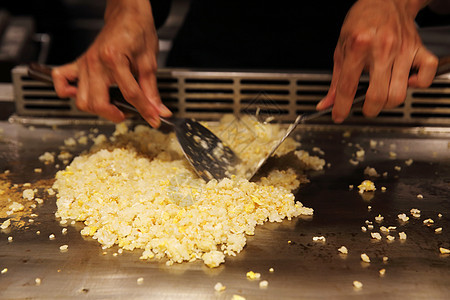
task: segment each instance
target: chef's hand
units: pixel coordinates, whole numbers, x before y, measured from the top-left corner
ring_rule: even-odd
[[[438,61],[436,57],[425,48],[421,41],[415,26],[414,19],[419,10],[425,6],[428,1],[422,0],[359,0],[350,9],[343,24],[337,46],[334,55],[334,66],[331,84],[327,96],[318,103],[317,109],[322,110],[333,105],[333,121],[340,124],[349,114],[361,74],[366,69],[369,73],[369,84],[363,109],[363,114],[368,117],[376,117],[383,108],[393,108],[403,103],[406,97],[407,86],[425,88],[431,84],[436,72]],[[410,69],[417,69],[418,73],[409,77]]]
[[[117,84],[125,99],[137,109],[142,116],[151,126],[156,127],[160,125],[159,116],[169,117],[171,113],[162,103],[158,92],[156,77],[158,46],[158,41],[149,0],[109,0],[105,13],[105,25],[94,42],[85,53],[74,62],[53,69],[52,75],[57,94],[61,97],[76,97],[76,105],[80,110],[93,113],[115,122],[123,121],[125,116],[116,106],[110,103],[109,94],[109,87],[113,84]],[[69,83],[78,81],[77,88]]]

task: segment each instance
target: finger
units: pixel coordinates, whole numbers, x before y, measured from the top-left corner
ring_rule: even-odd
[[[420,47],[417,52],[413,62],[413,67],[418,69],[418,73],[413,75],[409,78],[408,84],[413,87],[421,88],[425,88],[430,86],[435,76],[438,64],[438,58],[430,52],[424,47]]]
[[[75,97],[77,93],[77,87],[70,84],[78,79],[78,68],[76,63],[71,63],[60,67],[53,68],[52,73],[52,77],[55,90],[58,96],[62,98],[71,97]]]
[[[380,61],[376,61],[371,68],[370,73],[369,86],[366,93],[366,97],[362,112],[365,116],[370,117],[376,117],[386,104],[388,96],[389,86],[391,76],[392,68],[392,63],[388,63]]]
[[[161,116],[166,117],[170,117],[172,114],[168,108],[162,103],[159,93],[157,83],[156,72],[156,68],[153,68],[151,63],[148,62],[148,59],[144,59],[138,62],[138,76],[139,84],[148,100],[154,104],[158,108],[158,112]]]
[[[88,70],[89,73],[92,72],[97,75],[89,77],[89,82],[88,99],[89,103],[90,111],[104,118],[116,123],[123,121],[125,117],[124,113],[119,110],[116,106],[110,103],[109,92],[109,81],[104,72],[101,72],[100,66],[94,64],[94,70]]]
[[[83,63],[85,62],[80,61],[79,64],[79,72],[78,85],[78,89],[76,97],[76,105],[79,110],[93,113],[93,111],[88,101],[89,89],[89,78],[87,70],[87,66]]]
[[[336,90],[338,79],[340,76],[343,58],[342,53],[342,51],[339,44],[336,48],[334,55],[334,61],[332,77],[330,87],[326,96],[317,104],[316,109],[319,110],[323,110],[332,106],[334,103],[336,95]]]
[[[358,49],[362,47],[357,46],[346,54],[343,61],[336,88],[336,95],[332,113],[333,119],[335,123],[341,123],[349,114],[358,85],[360,77],[364,67],[364,53],[366,52]]]
[[[156,128],[159,127],[160,123],[158,107],[146,97],[140,86],[139,86],[130,70],[128,59],[123,56],[116,60],[113,64],[113,71],[115,78],[114,78],[125,99],[134,106],[138,110],[141,115],[151,126]]]
[[[384,108],[393,108],[398,106],[402,104],[406,98],[407,92],[408,78],[412,63],[412,55],[403,54],[398,57],[394,62],[391,74],[391,78],[388,93],[388,98],[385,104]]]

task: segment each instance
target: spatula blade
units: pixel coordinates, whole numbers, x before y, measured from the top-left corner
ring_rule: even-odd
[[[196,171],[198,175],[206,181],[213,179],[220,180],[226,177],[230,177],[235,173],[236,167],[240,160],[236,154],[227,146],[213,133],[201,124],[191,119],[177,119],[174,127],[176,135],[184,154]]]

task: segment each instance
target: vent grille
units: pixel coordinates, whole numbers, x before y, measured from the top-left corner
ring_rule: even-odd
[[[326,95],[331,79],[330,74],[308,73],[274,73],[252,72],[223,72],[195,71],[175,69],[160,69],[157,75],[158,87],[162,100],[177,116],[205,120],[216,120],[224,114],[253,114],[257,112],[263,116],[272,116],[283,122],[293,122],[298,114],[315,112],[315,107],[319,100]],[[400,107],[382,111],[378,118],[368,119],[364,117],[360,107],[354,107],[346,123],[426,125],[450,125],[450,78],[439,78],[427,89],[409,89],[405,103]],[[73,99],[59,99],[51,85],[28,78],[26,66],[17,66],[12,72],[15,92],[16,114],[20,117],[50,117],[97,118],[96,116],[79,111]],[[367,78],[363,78],[360,83],[359,90],[367,90],[368,83]],[[325,116],[314,121],[316,123],[330,123],[330,118]]]

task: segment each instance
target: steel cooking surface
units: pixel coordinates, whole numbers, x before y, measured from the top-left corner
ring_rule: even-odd
[[[201,261],[166,266],[164,261],[139,261],[140,251],[132,252],[126,251],[116,256],[117,247],[105,250],[94,240],[80,236],[81,224],[61,225],[54,215],[56,208],[55,197],[44,197],[44,204],[37,206],[35,222],[19,229],[7,229],[0,232],[0,269],[8,268],[6,273],[0,275],[0,299],[28,298],[33,299],[64,298],[121,298],[170,299],[174,298],[195,299],[230,299],[235,293],[250,299],[348,298],[356,297],[392,299],[401,297],[410,298],[444,299],[450,292],[450,256],[439,254],[439,247],[450,248],[449,227],[450,199],[450,132],[448,128],[377,128],[311,125],[297,130],[293,136],[299,136],[303,149],[324,158],[330,165],[322,171],[308,173],[310,183],[302,185],[296,195],[297,200],[314,209],[314,216],[307,218],[298,218],[280,223],[268,223],[257,227],[254,236],[247,236],[247,246],[235,257],[226,257],[226,263],[217,268],[209,269]],[[89,127],[75,126],[62,127],[56,130],[46,127],[29,128],[18,124],[0,123],[0,171],[11,170],[8,179],[12,184],[49,185],[57,170],[53,164],[45,165],[37,158],[46,151],[58,152],[65,139],[72,136],[79,130],[89,130]],[[380,226],[398,226],[391,234],[397,238],[389,243],[383,233],[381,242],[370,238],[370,231],[362,233],[361,226],[367,227],[366,220],[372,221],[377,233]],[[367,166],[375,168],[382,176],[372,179],[378,188],[374,193],[358,194],[357,186],[366,178],[363,173]],[[261,280],[268,280],[268,288],[260,289],[258,280],[248,280],[245,273],[251,270],[261,273]],[[358,149],[357,144],[365,150],[365,156],[356,164],[349,163]],[[407,214],[411,219],[403,226],[396,217],[401,213]],[[214,286],[219,281],[227,287],[222,293],[215,292]],[[415,218],[409,214],[412,208],[421,209],[421,218]],[[360,258],[360,253],[367,253],[372,263],[363,263]],[[350,252],[343,256],[336,250],[344,244]],[[354,280],[362,281],[363,287],[359,291],[352,286]],[[434,220],[434,226],[427,226],[422,223],[427,217]],[[314,236],[325,236],[326,242],[313,242]],[[407,240],[399,241],[398,232],[406,232]],[[112,133],[113,127],[100,127],[101,132]],[[79,145],[72,153],[77,154],[88,147]],[[287,167],[287,162],[282,159],[275,163],[280,167]],[[385,217],[381,225],[373,220],[378,215]],[[68,252],[61,252],[59,247],[68,244]],[[383,267],[387,272],[382,278],[378,273]],[[444,228],[441,234],[434,233],[437,227]],[[68,230],[66,236],[60,232],[65,226]],[[35,278],[41,278],[40,286],[35,284]],[[314,147],[319,147],[325,154],[319,154]],[[35,173],[34,168],[42,168],[42,173]],[[8,236],[13,236],[13,242],[8,242]],[[144,281],[138,285],[137,280],[142,277]],[[404,164],[412,158],[412,165]],[[48,239],[53,232],[55,240]],[[390,259],[383,263],[384,255]],[[370,143],[378,145],[372,149]]]

